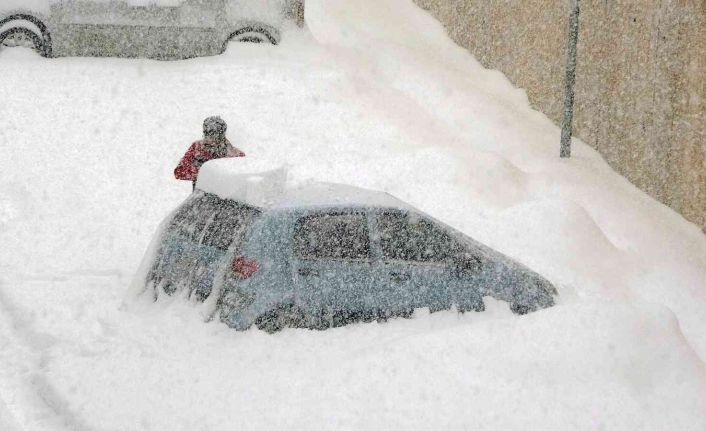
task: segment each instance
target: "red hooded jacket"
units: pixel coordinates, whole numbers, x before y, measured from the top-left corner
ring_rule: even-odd
[[[231,145],[230,142],[226,141],[226,148],[225,155],[221,155],[215,154],[208,150],[203,139],[193,143],[189,148],[174,171],[175,179],[184,180],[196,181],[200,167],[207,161],[218,158],[244,157],[245,153]]]

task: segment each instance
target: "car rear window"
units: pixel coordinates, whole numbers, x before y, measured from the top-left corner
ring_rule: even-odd
[[[192,196],[176,213],[170,224],[168,232],[173,235],[177,235],[191,242],[223,250],[227,250],[236,240],[241,241],[246,229],[261,212],[257,209],[235,201],[222,199],[212,194],[196,191]]]
[[[366,217],[364,213],[327,213],[308,216],[299,219],[295,225],[294,238],[295,255],[301,259],[368,260],[370,253],[370,243]]]

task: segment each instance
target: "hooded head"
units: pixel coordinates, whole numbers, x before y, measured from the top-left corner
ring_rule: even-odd
[[[203,129],[204,139],[208,141],[222,143],[220,142],[225,142],[226,138],[225,136],[227,127],[226,123],[223,119],[218,116],[212,116],[205,119],[203,123]]]

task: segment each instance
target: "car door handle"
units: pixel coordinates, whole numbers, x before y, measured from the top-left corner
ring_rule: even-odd
[[[315,269],[311,268],[303,267],[298,269],[298,274],[301,276],[311,276],[318,277],[319,275],[319,271]]]
[[[401,273],[397,272],[390,272],[389,274],[392,280],[396,282],[405,282],[410,280],[411,276],[408,274]]]

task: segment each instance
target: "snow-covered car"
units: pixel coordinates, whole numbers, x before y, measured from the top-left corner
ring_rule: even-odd
[[[230,41],[278,43],[280,39],[280,29],[286,20],[301,14],[302,0],[157,0],[153,1],[133,0],[3,0],[0,4],[0,49],[15,46],[31,47],[45,57],[76,56],[140,57],[162,59],[179,59],[220,54],[224,51]]]
[[[276,199],[263,203],[249,202],[247,198],[229,199],[198,189],[165,221],[154,252],[148,255],[147,272],[142,289],[160,295],[178,293],[202,301],[217,295],[217,310],[222,321],[234,328],[243,330],[255,325],[268,331],[275,331],[285,326],[327,328],[361,320],[385,319],[392,316],[409,316],[414,309],[428,307],[431,312],[454,307],[460,311],[484,311],[483,297],[488,296],[507,302],[513,312],[521,314],[552,306],[556,290],[550,282],[526,267],[487,247],[388,194],[339,184],[315,183],[284,190]]]

